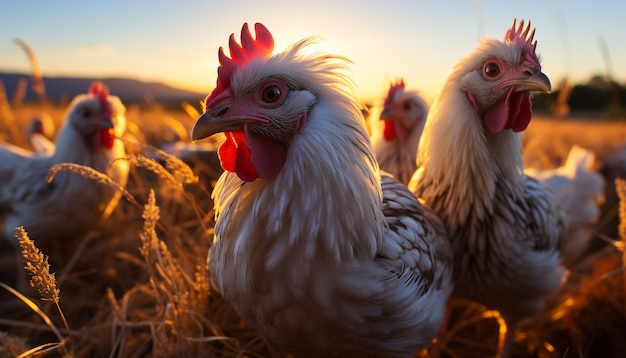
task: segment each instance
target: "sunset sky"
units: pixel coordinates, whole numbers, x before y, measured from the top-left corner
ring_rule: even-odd
[[[390,80],[403,76],[408,87],[418,89],[431,102],[456,63],[473,50],[482,36],[502,38],[514,18],[530,19],[535,27],[544,72],[551,78],[554,88],[564,76],[575,82],[586,82],[593,74],[607,74],[607,67],[618,82],[626,83],[626,2],[615,0],[584,1],[546,0],[509,1],[493,0],[426,1],[420,0],[343,1],[333,0],[302,1],[284,0],[260,1],[242,0],[124,1],[33,0],[29,1],[1,1],[0,6],[0,71],[29,73],[30,65],[24,52],[14,41],[18,38],[28,43],[38,56],[43,73],[48,76],[129,77],[149,81],[160,81],[173,86],[208,93],[215,85],[218,47],[227,45],[228,36],[233,32],[238,34],[244,22],[263,22],[273,34],[277,51],[304,37],[314,35],[323,39],[315,48],[346,56],[354,62],[353,71],[360,97],[369,100],[382,96]],[[608,63],[603,55],[603,47],[607,49]]]

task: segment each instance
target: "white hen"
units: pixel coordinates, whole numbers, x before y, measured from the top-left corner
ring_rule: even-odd
[[[57,136],[53,153],[48,156],[29,152],[23,149],[11,150],[11,147],[0,147],[0,217],[4,238],[17,245],[14,236],[15,228],[23,225],[32,240],[42,243],[83,235],[93,228],[101,219],[112,211],[120,197],[120,193],[114,189],[75,173],[59,172],[51,183],[47,183],[46,178],[52,165],[63,163],[73,163],[88,166],[104,173],[111,160],[125,156],[124,144],[113,137],[122,135],[126,127],[125,108],[118,97],[110,96],[102,83],[96,82],[89,88],[89,93],[77,96],[71,103],[67,112],[65,121]],[[128,171],[128,163],[118,160],[110,172],[112,178],[122,185],[126,183]]]
[[[273,56],[273,37],[263,25],[255,24],[256,39],[251,36],[247,24],[242,29],[240,46],[231,35],[229,44],[231,59],[220,48],[217,87],[206,99],[206,111],[197,121],[192,132],[193,141],[224,131],[226,139],[218,150],[225,171],[214,189],[216,215],[215,234],[209,262],[212,281],[243,317],[265,335],[271,343],[299,357],[409,357],[428,344],[436,335],[444,317],[445,305],[451,289],[451,251],[438,220],[427,212],[405,186],[379,171],[344,58],[325,54],[303,52],[312,39],[303,40]]]
[[[455,295],[475,301],[500,312],[508,327],[500,341],[500,356],[508,355],[518,321],[541,312],[544,298],[557,290],[565,278],[565,270],[561,264],[561,249],[565,231],[565,223],[554,196],[542,183],[523,174],[521,134],[531,120],[531,91],[550,91],[550,82],[541,70],[530,25],[524,28],[524,20],[517,28],[515,20],[502,41],[486,37],[473,53],[458,63],[430,110],[418,151],[418,169],[408,187],[426,202],[444,222],[454,250]]]
[[[428,103],[415,91],[405,89],[405,81],[401,80],[391,84],[387,95],[382,106],[376,106],[372,109],[368,118],[368,124],[372,131],[371,136],[372,144],[381,169],[393,175],[397,180],[406,185],[417,168],[416,161],[417,149],[424,126],[428,112]]]

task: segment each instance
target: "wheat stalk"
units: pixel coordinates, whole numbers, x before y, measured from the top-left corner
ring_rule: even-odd
[[[25,269],[31,277],[29,282],[31,287],[37,289],[43,301],[49,301],[54,303],[59,313],[68,334],[71,334],[67,321],[60,307],[59,302],[60,298],[59,295],[60,291],[57,287],[56,278],[54,273],[49,273],[50,266],[48,262],[48,257],[41,253],[34,243],[34,241],[29,238],[27,233],[23,227],[18,227],[15,232],[15,236],[21,248],[22,254],[25,264]],[[62,343],[64,340],[60,333],[46,316],[39,314],[53,330]],[[64,345],[62,345],[64,351],[68,356],[69,354]],[[33,309],[34,302],[28,305]],[[36,312],[39,311],[38,306]]]
[[[5,87],[4,88],[4,84],[0,79],[0,117],[2,117],[3,124],[7,126],[10,136],[15,139],[20,137],[20,131],[16,120],[8,100],[8,98]]]
[[[183,185],[177,181],[175,177],[170,173],[160,164],[154,160],[146,157],[142,155],[130,155],[128,156],[114,159],[109,165],[109,169],[117,161],[123,160],[128,161],[139,167],[145,168],[153,172],[158,176],[175,187],[182,189]]]
[[[131,194],[122,186],[118,183],[114,181],[111,177],[92,168],[91,167],[72,163],[61,163],[52,166],[49,171],[46,180],[48,183],[52,182],[57,173],[61,171],[69,171],[97,181],[102,184],[110,186],[121,192],[124,197],[131,203],[138,207],[142,207]]]
[[[36,288],[41,296],[42,300],[57,303],[59,302],[59,294],[60,290],[57,288],[55,274],[49,272],[49,268],[48,257],[43,255],[34,245],[34,241],[30,240],[26,232],[23,227],[17,227],[15,236],[18,241],[22,251],[22,255],[25,262],[25,268],[31,276],[30,283],[31,287]]]
[[[117,138],[128,144],[135,144],[156,154],[165,160],[167,169],[156,161],[141,154],[131,155],[124,157],[114,159],[109,165],[110,168],[115,161],[122,160],[128,161],[136,166],[144,168],[156,174],[156,175],[181,191],[184,197],[189,201],[205,232],[207,231],[203,219],[206,215],[196,202],[192,196],[184,190],[184,184],[195,184],[203,193],[209,197],[211,196],[204,186],[200,184],[199,179],[193,172],[189,166],[181,160],[167,153],[148,144],[130,142],[122,138]],[[168,171],[168,169],[172,171],[184,180],[180,183],[175,176]]]
[[[35,93],[39,96],[42,106],[47,107],[47,99],[46,92],[44,84],[42,72],[36,54],[26,42],[20,39],[15,39],[15,42],[24,50],[28,57],[31,63],[32,69],[33,82],[31,87]]]

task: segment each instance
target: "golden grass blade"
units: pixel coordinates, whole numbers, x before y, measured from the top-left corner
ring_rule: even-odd
[[[20,39],[15,39],[15,41],[26,53],[31,63],[32,69],[33,82],[32,87],[33,91],[39,96],[41,104],[45,107],[47,104],[47,98],[41,69],[36,55],[29,45],[24,41]]]
[[[46,324],[57,337],[59,341],[63,341],[63,337],[61,333],[54,323],[51,320],[48,315],[39,308],[36,303],[31,300],[16,290],[2,282],[0,282],[0,286],[4,288],[23,302],[34,312],[41,317]]]
[[[27,87],[28,87],[28,83],[27,79],[23,78],[18,81],[17,87],[13,96],[12,103],[11,101],[12,106],[15,110],[19,109],[23,106],[26,95]]]
[[[35,347],[25,352],[24,352],[15,358],[29,357],[33,357],[44,354],[63,347],[63,343],[47,343],[36,347]]]
[[[8,100],[8,98],[5,87],[4,88],[4,84],[0,79],[0,120],[2,120],[3,125],[5,125],[9,132],[9,134],[13,139],[20,138],[20,130]]]
[[[196,108],[187,102],[182,102],[181,105],[182,109],[193,119],[196,120],[201,114]]]

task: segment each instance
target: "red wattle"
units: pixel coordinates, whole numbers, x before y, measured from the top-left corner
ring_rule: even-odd
[[[497,103],[485,113],[484,117],[485,123],[491,132],[496,133],[501,131],[506,128],[509,121],[510,115],[510,99],[513,92],[513,88],[511,88],[507,94],[506,98],[502,101]]]
[[[105,148],[111,149],[113,146],[115,138],[114,130],[112,128],[108,128],[100,131],[100,135],[102,143],[102,146],[107,147]]]
[[[90,151],[95,152],[103,148],[111,149],[113,146],[115,138],[113,129],[107,128],[108,129],[103,129],[89,136],[87,140]]]
[[[512,87],[507,94],[506,98],[501,102],[495,105],[485,113],[484,118],[486,125],[493,133],[497,133],[505,129],[510,129],[516,132],[524,131],[528,126],[532,117],[532,108],[529,92],[515,92]]]
[[[401,124],[397,121],[395,121],[394,126],[396,136],[401,143],[402,143],[406,142],[409,136],[409,131]]]
[[[248,126],[244,124],[244,134],[250,155],[249,159],[251,164],[261,178],[268,179],[268,180],[275,179],[284,165],[286,160],[286,150],[281,144],[273,139],[259,135],[249,130]]]
[[[269,180],[276,178],[283,166],[286,160],[286,151],[284,147],[277,142],[269,138],[254,133],[249,130],[247,125],[244,125],[243,131],[225,132],[226,140],[219,148],[218,153],[221,165],[226,171],[236,173],[239,178],[250,183],[260,177]]]
[[[384,137],[385,140],[390,141],[394,139],[395,133],[394,124],[392,120],[384,120],[384,129],[383,133]]]
[[[245,137],[242,132],[225,132],[226,140],[220,147],[218,151],[218,154],[222,167],[227,171],[236,173],[239,178],[245,181],[250,182],[258,178],[259,176],[256,170],[253,166],[250,160],[250,151],[247,146]]]
[[[524,131],[528,126],[531,120],[532,116],[532,105],[530,99],[530,93],[526,92],[515,94],[514,99],[514,105],[518,109],[515,117],[511,125],[511,130],[518,132]]]

